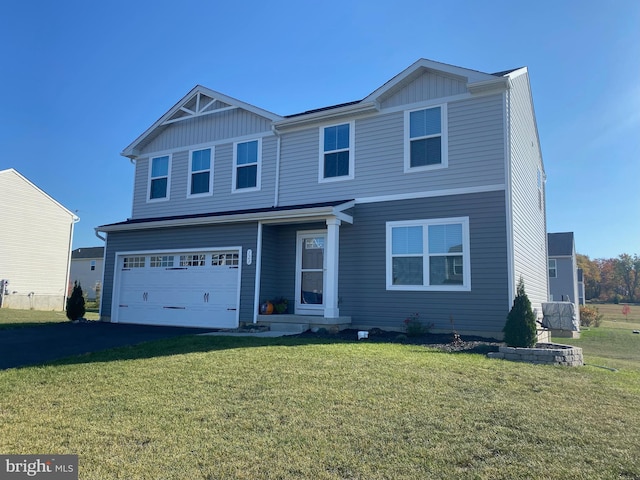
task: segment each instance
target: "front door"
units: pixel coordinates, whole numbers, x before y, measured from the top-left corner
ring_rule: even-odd
[[[297,251],[296,260],[297,264],[296,285],[297,296],[296,301],[296,314],[324,315],[324,302],[323,298],[325,274],[325,253],[326,231],[315,231],[313,232],[299,232],[297,236]]]

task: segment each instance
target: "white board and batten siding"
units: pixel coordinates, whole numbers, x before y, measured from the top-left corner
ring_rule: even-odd
[[[548,300],[548,283],[544,171],[527,72],[523,72],[511,80],[511,88],[507,96],[510,124],[510,186],[509,190],[512,213],[511,225],[513,240],[513,262],[514,290],[520,278],[524,280],[526,293],[538,315],[542,316],[541,303]],[[538,171],[541,176],[539,189],[538,178]]]
[[[72,213],[13,169],[0,171],[0,203],[3,207],[0,222],[0,278],[9,280],[9,294],[3,298],[3,307],[50,310],[64,310],[68,284],[73,226],[78,217]]]

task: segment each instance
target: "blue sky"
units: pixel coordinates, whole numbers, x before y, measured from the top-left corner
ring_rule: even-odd
[[[421,57],[490,73],[526,65],[529,69],[547,179],[548,232],[575,231],[577,251],[599,259],[640,251],[640,0],[440,1],[269,1],[222,2],[218,1],[91,1],[4,0],[0,5],[0,170],[13,167],[81,218],[75,229],[74,248],[101,245],[94,235],[94,226],[125,220],[131,214],[133,165],[119,153],[198,83],[281,115],[361,99]]]

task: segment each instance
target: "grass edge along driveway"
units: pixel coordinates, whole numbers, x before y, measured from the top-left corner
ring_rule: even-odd
[[[409,345],[319,341],[292,338],[272,339],[185,336],[93,354],[43,367],[31,367],[0,372],[0,451],[7,453],[74,453],[80,456],[80,479],[129,478],[152,479],[297,478],[339,479],[416,478],[640,478],[640,408],[637,401],[640,390],[640,371],[626,368],[616,373],[594,367],[568,368],[511,363],[473,354],[449,354]]]

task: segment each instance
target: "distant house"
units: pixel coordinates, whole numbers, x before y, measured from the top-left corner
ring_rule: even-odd
[[[560,301],[573,302],[576,306],[578,311],[581,297],[580,292],[579,277],[573,232],[566,232],[564,233],[548,233],[548,252],[550,301]]]
[[[407,316],[417,312],[438,331],[451,331],[453,318],[457,331],[499,338],[521,277],[538,316],[548,295],[545,207],[545,176],[527,68],[491,73],[420,59],[361,100],[281,116],[198,84],[121,153],[135,163],[132,216],[125,221],[101,226],[96,230],[107,234],[101,316],[103,321],[203,327],[234,328],[241,322],[299,322],[301,327],[404,329]],[[285,296],[290,315],[260,315],[262,301]]]
[[[95,300],[100,291],[104,267],[104,247],[90,247],[88,248],[78,248],[72,251],[70,279],[72,283],[76,281],[80,283],[83,290],[89,300]]]
[[[0,279],[2,283],[0,290],[0,307],[7,308],[64,311],[68,290],[72,240],[74,225],[79,218],[28,180],[14,169],[0,170],[0,203],[2,210],[0,217]]]

